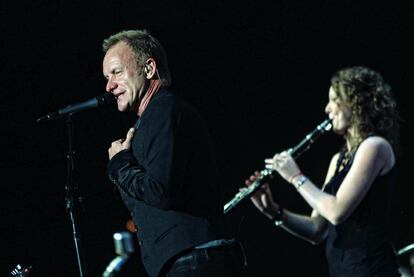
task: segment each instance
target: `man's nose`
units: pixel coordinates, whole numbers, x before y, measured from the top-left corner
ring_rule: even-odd
[[[113,91],[117,86],[117,85],[113,80],[112,78],[109,78],[106,85],[106,91],[109,92]]]
[[[328,114],[330,110],[329,102],[325,107],[325,113]]]

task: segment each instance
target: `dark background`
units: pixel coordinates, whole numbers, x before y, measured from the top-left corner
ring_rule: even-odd
[[[379,71],[392,86],[400,106],[402,121],[402,149],[399,161],[399,181],[397,185],[393,218],[394,242],[396,250],[414,242],[412,166],[408,159],[414,154],[410,136],[414,114],[411,110],[414,48],[412,40],[414,17],[413,7],[398,1],[233,1],[101,1],[97,3],[86,1],[1,1],[1,123],[2,128],[1,189],[1,229],[0,276],[6,276],[17,263],[33,265],[33,276],[79,276],[70,222],[65,209],[67,135],[65,121],[36,124],[36,118],[70,104],[76,103],[104,93],[105,82],[101,72],[101,43],[104,38],[123,29],[146,28],[163,43],[167,51],[173,78],[173,89],[197,108],[205,119],[213,137],[220,166],[224,201],[230,200],[253,171],[264,168],[263,159],[294,145],[325,118],[324,109],[327,100],[330,76],[340,68],[353,65],[367,65]],[[100,276],[108,263],[115,255],[112,234],[126,229],[127,212],[106,176],[107,149],[112,141],[124,136],[135,119],[134,115],[118,113],[113,106],[75,115],[76,180],[85,204],[80,218],[82,239],[89,276]],[[322,246],[313,246],[278,229],[255,209],[250,202],[245,202],[227,216],[232,234],[244,243],[249,261],[249,276],[327,276]],[[343,143],[342,139],[330,133],[320,138],[299,161],[301,168],[317,184],[321,184],[331,156]],[[281,179],[272,186],[277,201],[290,210],[309,213],[310,209],[296,192]],[[144,276],[138,257],[134,257],[130,266],[137,276]]]

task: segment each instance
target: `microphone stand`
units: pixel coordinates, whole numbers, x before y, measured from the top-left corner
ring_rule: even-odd
[[[73,123],[71,116],[73,114],[85,110],[96,108],[116,102],[115,97],[109,92],[104,94],[74,105],[70,105],[57,111],[41,117],[35,121],[40,122],[58,119],[64,117],[67,125],[68,137],[67,171],[67,181],[65,187],[66,195],[65,199],[66,203],[66,207],[71,221],[77,259],[80,275],[80,277],[86,277],[85,270],[85,264],[82,246],[81,245],[81,240],[77,225],[78,209],[76,206],[77,203],[81,203],[82,199],[75,196],[76,191],[74,181],[74,158],[75,150],[74,152]]]
[[[67,211],[68,211],[72,226],[72,231],[75,247],[80,276],[81,277],[86,277],[85,270],[85,263],[82,245],[81,244],[81,239],[77,223],[78,213],[78,209],[76,203],[81,201],[81,199],[76,199],[75,195],[74,172],[75,167],[74,158],[75,151],[74,148],[73,122],[69,113],[65,120],[67,126],[68,136],[68,153],[66,157],[67,159],[67,178],[65,187],[66,195],[65,199]]]

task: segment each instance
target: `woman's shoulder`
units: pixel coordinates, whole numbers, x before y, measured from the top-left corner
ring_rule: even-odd
[[[392,151],[392,147],[390,142],[385,138],[381,136],[375,135],[374,136],[370,136],[364,139],[360,144],[357,150],[363,152],[371,150],[378,151],[386,151],[384,152]]]
[[[383,137],[375,135],[376,136],[371,136],[362,141],[357,151],[356,155],[358,155],[365,158],[370,157],[376,160],[377,162],[381,160],[383,164],[381,171],[381,175],[389,171],[394,166],[395,162],[395,156],[393,148],[391,144],[388,140]]]

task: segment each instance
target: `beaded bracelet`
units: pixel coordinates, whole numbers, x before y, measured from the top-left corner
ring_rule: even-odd
[[[303,175],[303,174],[300,170],[299,172],[291,177],[290,176],[289,183],[292,183],[295,177],[296,178],[298,176]]]
[[[279,208],[276,212],[275,216],[272,219],[272,220],[276,226],[280,226],[284,224],[285,222],[284,210],[283,207],[279,206]]]
[[[309,180],[308,177],[307,177],[303,175],[301,175],[295,183],[294,185],[296,188],[296,190],[299,190],[302,185],[307,181]]]

